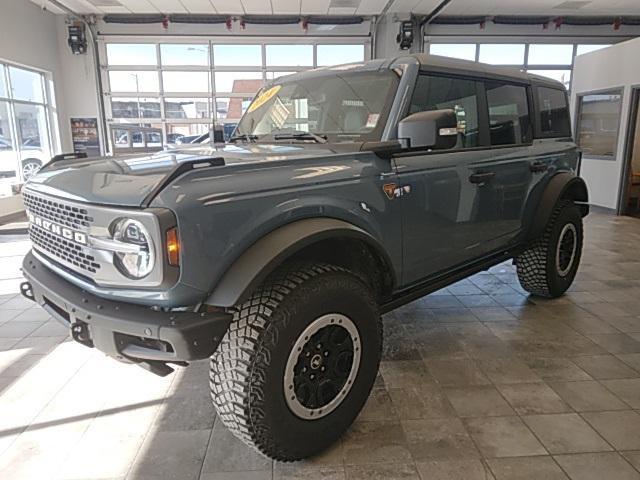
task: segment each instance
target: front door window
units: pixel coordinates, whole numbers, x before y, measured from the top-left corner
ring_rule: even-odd
[[[410,113],[425,111],[448,109],[454,110],[458,120],[458,140],[455,148],[467,148],[476,147],[480,145],[477,100],[477,81],[462,79],[454,79],[445,77],[421,75],[417,82],[410,106]]]

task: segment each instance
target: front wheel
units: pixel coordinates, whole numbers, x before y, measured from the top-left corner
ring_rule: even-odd
[[[519,280],[523,288],[534,295],[550,298],[560,297],[570,286],[575,278],[580,261],[583,242],[583,234],[582,215],[577,205],[567,200],[558,202],[542,236],[536,240],[522,253],[515,258]]]
[[[211,360],[210,382],[213,401],[219,416],[227,427],[244,442],[271,458],[287,461],[302,459],[320,452],[336,441],[355,419],[365,403],[375,380],[381,355],[382,327],[376,301],[369,287],[356,275],[339,267],[323,264],[306,264],[283,269],[270,277],[237,311],[228,331]]]
[[[38,172],[42,166],[42,162],[37,159],[27,159],[22,162],[22,170],[23,180],[27,180]]]

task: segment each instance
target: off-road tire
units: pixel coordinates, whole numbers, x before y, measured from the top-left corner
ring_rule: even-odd
[[[516,257],[515,261],[519,280],[522,287],[533,295],[550,298],[560,297],[571,285],[576,275],[580,260],[583,243],[583,231],[582,216],[578,206],[571,201],[562,200],[555,207],[542,236],[532,242],[526,250]],[[568,271],[563,276],[560,272],[556,262],[558,243],[564,228],[571,223],[575,232],[576,251]]]
[[[293,461],[317,454],[335,442],[354,420],[364,405],[373,385],[378,369],[382,348],[382,326],[377,303],[371,290],[358,276],[342,268],[326,264],[298,264],[282,268],[271,276],[252,294],[251,298],[237,308],[229,329],[210,361],[210,383],[212,398],[220,419],[242,441],[270,458],[282,461]],[[293,345],[304,329],[317,318],[330,313],[344,314],[350,318],[356,326],[360,337],[361,354],[359,367],[351,388],[336,409],[322,418],[306,420],[296,416],[288,406],[283,387],[285,366]]]

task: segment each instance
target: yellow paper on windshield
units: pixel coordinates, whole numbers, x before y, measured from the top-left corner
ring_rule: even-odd
[[[262,106],[275,96],[281,88],[279,84],[268,89],[263,92],[257,97],[254,100],[248,108],[248,112],[250,113],[254,111]]]

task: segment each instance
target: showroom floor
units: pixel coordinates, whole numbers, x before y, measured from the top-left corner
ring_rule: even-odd
[[[29,246],[21,237],[0,237],[2,270],[0,312],[0,477],[10,479],[199,479],[251,480],[279,478],[470,480],[481,479],[640,479],[640,261],[636,258],[640,237],[639,220],[593,213],[586,222],[586,244],[578,279],[567,296],[553,301],[528,298],[520,291],[512,266],[505,264],[409,305],[385,317],[385,352],[378,382],[361,417],[336,446],[318,458],[294,464],[274,464],[238,442],[214,416],[208,395],[206,361],[163,379],[136,367],[120,364],[66,339],[65,329],[48,318],[43,311],[15,295],[19,260]]]

